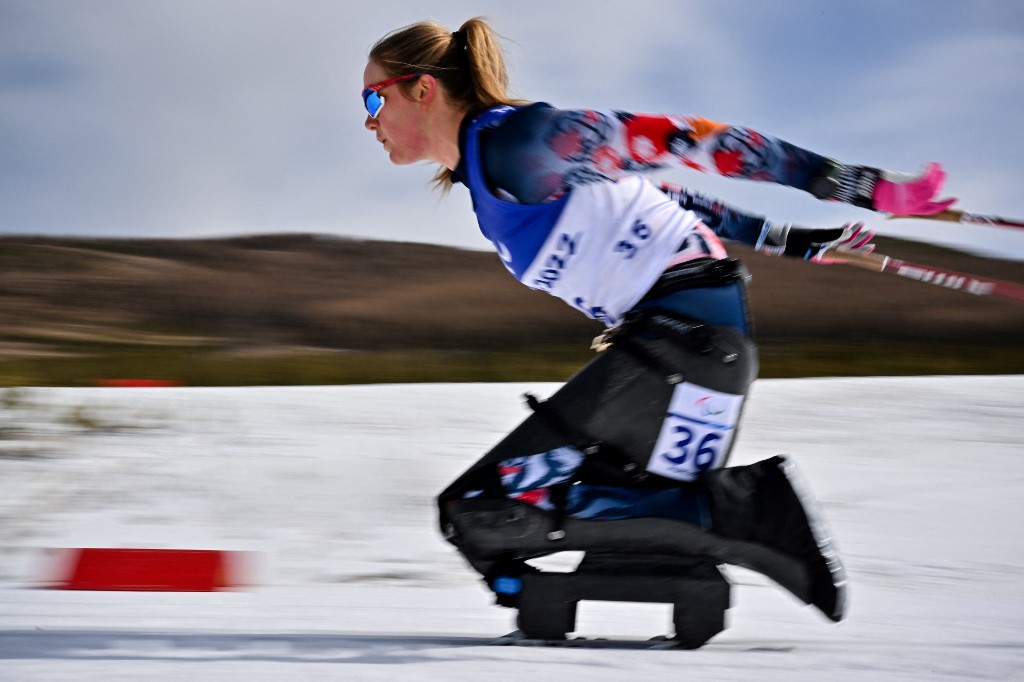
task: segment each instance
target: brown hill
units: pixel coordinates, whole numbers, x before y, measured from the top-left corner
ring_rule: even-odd
[[[376,350],[497,350],[532,346],[585,345],[601,328],[550,296],[526,289],[510,277],[494,254],[418,244],[360,241],[316,235],[272,235],[208,240],[138,240],[8,237],[0,239],[0,359],[45,353],[98,352],[99,348],[172,347],[231,349],[306,348]],[[768,350],[795,344],[946,344],[969,350],[995,347],[1020,349],[1024,333],[1024,303],[968,294],[893,276],[842,266],[823,267],[792,259],[770,258],[736,246],[729,250],[744,260],[753,274],[751,301],[759,342]],[[929,245],[879,238],[879,250],[893,257],[1024,284],[1024,263],[988,259]]]

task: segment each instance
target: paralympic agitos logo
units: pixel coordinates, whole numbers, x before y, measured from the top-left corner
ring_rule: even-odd
[[[695,405],[702,416],[708,417],[722,414],[725,410],[713,400],[712,396],[706,396],[696,401]]]

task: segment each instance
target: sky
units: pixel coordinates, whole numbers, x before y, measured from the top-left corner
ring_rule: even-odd
[[[1024,133],[1024,4],[1016,0],[777,0],[632,0],[628,3],[456,0],[356,3],[322,0],[0,0],[0,233],[152,237],[211,237],[252,233],[309,232],[486,249],[462,187],[443,198],[430,188],[431,165],[394,167],[363,123],[366,115],[358,96],[368,49],[384,33],[422,19],[434,19],[454,29],[471,16],[484,15],[503,36],[515,95],[560,106],[700,115],[773,135],[840,161],[911,172],[937,160],[949,171],[947,190],[968,211],[1024,218]],[[796,190],[677,169],[659,174],[746,211],[815,228],[861,219],[880,232],[1024,260],[1024,230],[972,227],[923,221],[890,221],[850,206],[822,203]]]

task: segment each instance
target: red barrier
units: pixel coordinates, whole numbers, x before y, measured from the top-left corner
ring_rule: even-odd
[[[217,591],[241,586],[241,553],[215,550],[133,549],[84,548],[67,551],[63,575],[58,578],[55,589],[81,590],[199,592]]]

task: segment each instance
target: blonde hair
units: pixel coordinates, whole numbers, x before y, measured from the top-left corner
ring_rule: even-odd
[[[449,99],[470,114],[498,105],[514,105],[524,103],[507,95],[508,76],[503,52],[499,43],[499,36],[480,16],[467,21],[454,33],[436,22],[430,21],[419,22],[391,32],[375,43],[369,52],[369,59],[380,65],[390,77],[414,73],[430,74],[441,83]],[[453,171],[442,166],[433,178],[435,187],[447,192],[451,187]],[[406,90],[411,87],[412,83],[400,83],[400,87]]]

